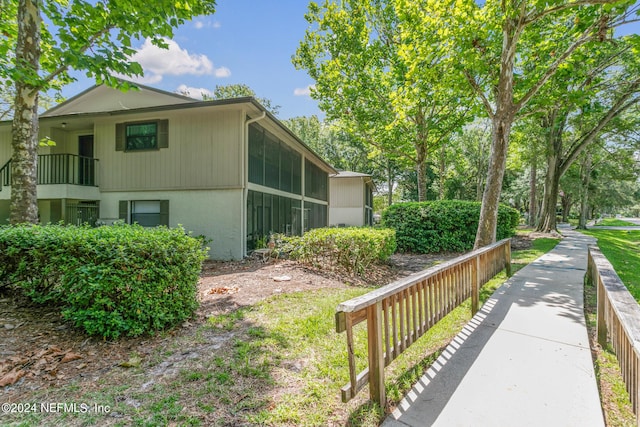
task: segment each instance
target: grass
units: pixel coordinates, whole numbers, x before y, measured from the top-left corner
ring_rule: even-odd
[[[65,425],[125,425],[144,426],[167,425],[328,425],[377,426],[384,415],[384,410],[368,401],[368,394],[365,389],[348,404],[339,401],[339,389],[348,382],[346,335],[335,333],[334,316],[337,304],[370,291],[367,287],[342,289],[320,289],[314,292],[283,294],[222,316],[212,316],[192,337],[176,335],[140,365],[111,371],[89,389],[79,389],[75,384],[33,393],[29,400],[97,403],[110,407],[110,414],[32,414],[18,420],[26,425],[58,425],[62,420]],[[470,302],[466,301],[432,328],[401,355],[385,371],[387,397],[393,405],[400,400],[471,317]],[[512,252],[514,272],[555,246],[557,239],[537,239],[530,250]],[[364,323],[355,328],[355,349],[359,371],[366,365],[366,341]],[[503,271],[483,287],[480,298],[483,302],[507,279]],[[174,374],[155,379],[149,372],[166,365],[166,369],[176,369]],[[197,357],[184,356],[183,348],[193,353],[198,346],[209,345],[207,349],[197,350]]]
[[[638,225],[627,221],[621,220],[614,218],[603,218],[603,219],[599,221],[594,225],[597,226],[609,226],[622,227],[634,226]]]
[[[640,303],[640,261],[640,230],[627,231],[621,230],[604,230],[590,229],[582,232],[598,239],[598,245],[605,256],[611,263],[619,276],[634,298]]]

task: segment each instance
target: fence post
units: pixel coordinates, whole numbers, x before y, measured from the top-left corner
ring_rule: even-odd
[[[480,263],[480,257],[481,256],[477,255],[473,264],[472,279],[472,305],[471,303],[472,316],[478,312],[479,306],[479,297],[480,271],[481,266]]]
[[[369,380],[370,396],[371,400],[377,403],[384,409],[386,405],[386,393],[384,383],[384,361],[382,331],[382,301],[377,302],[367,308],[367,324],[368,346],[369,372]]]
[[[506,242],[505,247],[505,266],[507,278],[512,276],[511,255],[511,241],[510,239]]]

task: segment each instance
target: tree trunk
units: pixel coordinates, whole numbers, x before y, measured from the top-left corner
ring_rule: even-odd
[[[572,198],[570,194],[569,194],[563,193],[565,194],[561,197],[562,209],[562,221],[563,223],[567,223],[572,204]]]
[[[488,168],[487,179],[483,196],[479,221],[474,248],[475,249],[488,245],[495,242],[496,238],[498,207],[506,165],[509,136],[514,115],[508,114],[501,116],[494,116],[492,123],[492,145]]]
[[[486,174],[484,164],[485,160],[484,155],[486,148],[482,137],[478,139],[478,146],[476,164],[477,168],[476,185],[476,201],[482,201],[483,194],[484,190],[484,181]]]
[[[440,160],[439,171],[440,175],[439,180],[439,199],[443,201],[445,194],[445,179],[446,159],[445,157],[446,153],[445,148],[445,144],[441,144]]]
[[[38,115],[38,87],[34,85],[39,68],[40,52],[40,28],[41,22],[39,0],[20,0],[18,8],[18,36],[16,50],[16,63],[22,65],[25,78],[16,80],[15,112],[12,127],[12,178],[10,216],[10,222],[14,224],[26,222],[31,223],[38,223],[37,185]]]
[[[499,203],[506,166],[507,154],[511,127],[519,107],[514,104],[513,90],[514,84],[514,67],[517,41],[522,29],[518,19],[505,19],[502,30],[503,34],[503,43],[500,61],[500,70],[498,82],[495,92],[496,96],[495,103],[495,112],[490,113],[492,124],[492,137],[491,152],[488,167],[487,178],[483,195],[481,209],[474,247],[476,249],[495,242],[496,236]],[[485,107],[490,110],[492,109],[485,97]]]
[[[427,186],[426,179],[426,173],[427,165],[425,160],[421,160],[416,166],[417,175],[418,197],[418,201],[423,202],[421,201],[426,201],[426,195],[427,191],[426,190]]]
[[[529,226],[535,226],[537,222],[537,217],[536,219],[537,211],[537,202],[536,198],[537,194],[537,188],[536,184],[537,178],[537,157],[534,152],[531,163],[530,176],[530,186],[529,209]]]
[[[546,143],[547,174],[545,179],[543,200],[537,230],[540,232],[549,233],[557,230],[556,212],[556,208],[559,192],[559,181],[562,175],[562,165],[563,141],[562,137],[566,123],[567,116],[566,112],[560,111],[558,107],[549,111],[547,115],[543,120],[542,125],[548,131]]]
[[[556,208],[559,191],[559,161],[558,156],[554,153],[551,154],[547,156],[548,164],[548,168],[547,175],[545,179],[544,192],[542,206],[540,214],[540,220],[536,231],[548,233],[557,230],[556,217]]]
[[[586,152],[586,158],[585,163],[583,168],[582,179],[582,192],[580,214],[578,226],[577,229],[587,229],[586,223],[589,212],[588,207],[589,209],[588,201],[590,180],[592,164],[592,157],[590,152]]]
[[[387,174],[388,196],[388,206],[391,206],[393,203],[393,187],[394,183],[392,167],[391,162],[390,160],[387,160]]]

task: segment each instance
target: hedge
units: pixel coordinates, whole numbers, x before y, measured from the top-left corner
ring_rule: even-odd
[[[469,201],[443,200],[439,201],[398,203],[392,205],[383,212],[382,219],[384,226],[395,229],[398,248],[402,252],[432,253],[446,251],[462,252],[473,248],[479,220],[481,203]],[[518,211],[500,204],[498,211],[497,240],[513,236],[520,217]]]
[[[122,335],[136,336],[172,326],[192,316],[197,307],[197,284],[200,270],[207,250],[198,239],[188,236],[182,228],[147,228],[125,224],[96,228],[55,225],[40,226],[32,225],[0,227],[0,284],[21,290],[35,302],[52,302],[61,305],[63,316],[90,334],[112,339]]]
[[[359,227],[347,227],[345,228],[319,228],[308,231],[301,237],[287,239],[291,257],[305,263],[324,268],[330,268],[344,271],[348,274],[363,275],[372,264],[386,262],[396,249],[395,231],[388,229],[379,229]]]

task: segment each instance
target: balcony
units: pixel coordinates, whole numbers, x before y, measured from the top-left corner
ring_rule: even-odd
[[[79,199],[99,199],[98,167],[99,163],[98,159],[69,154],[49,154],[38,156],[37,174],[38,194],[38,199],[60,199],[64,198]],[[0,169],[0,199],[8,199],[10,192],[3,188],[11,186],[11,159]]]

